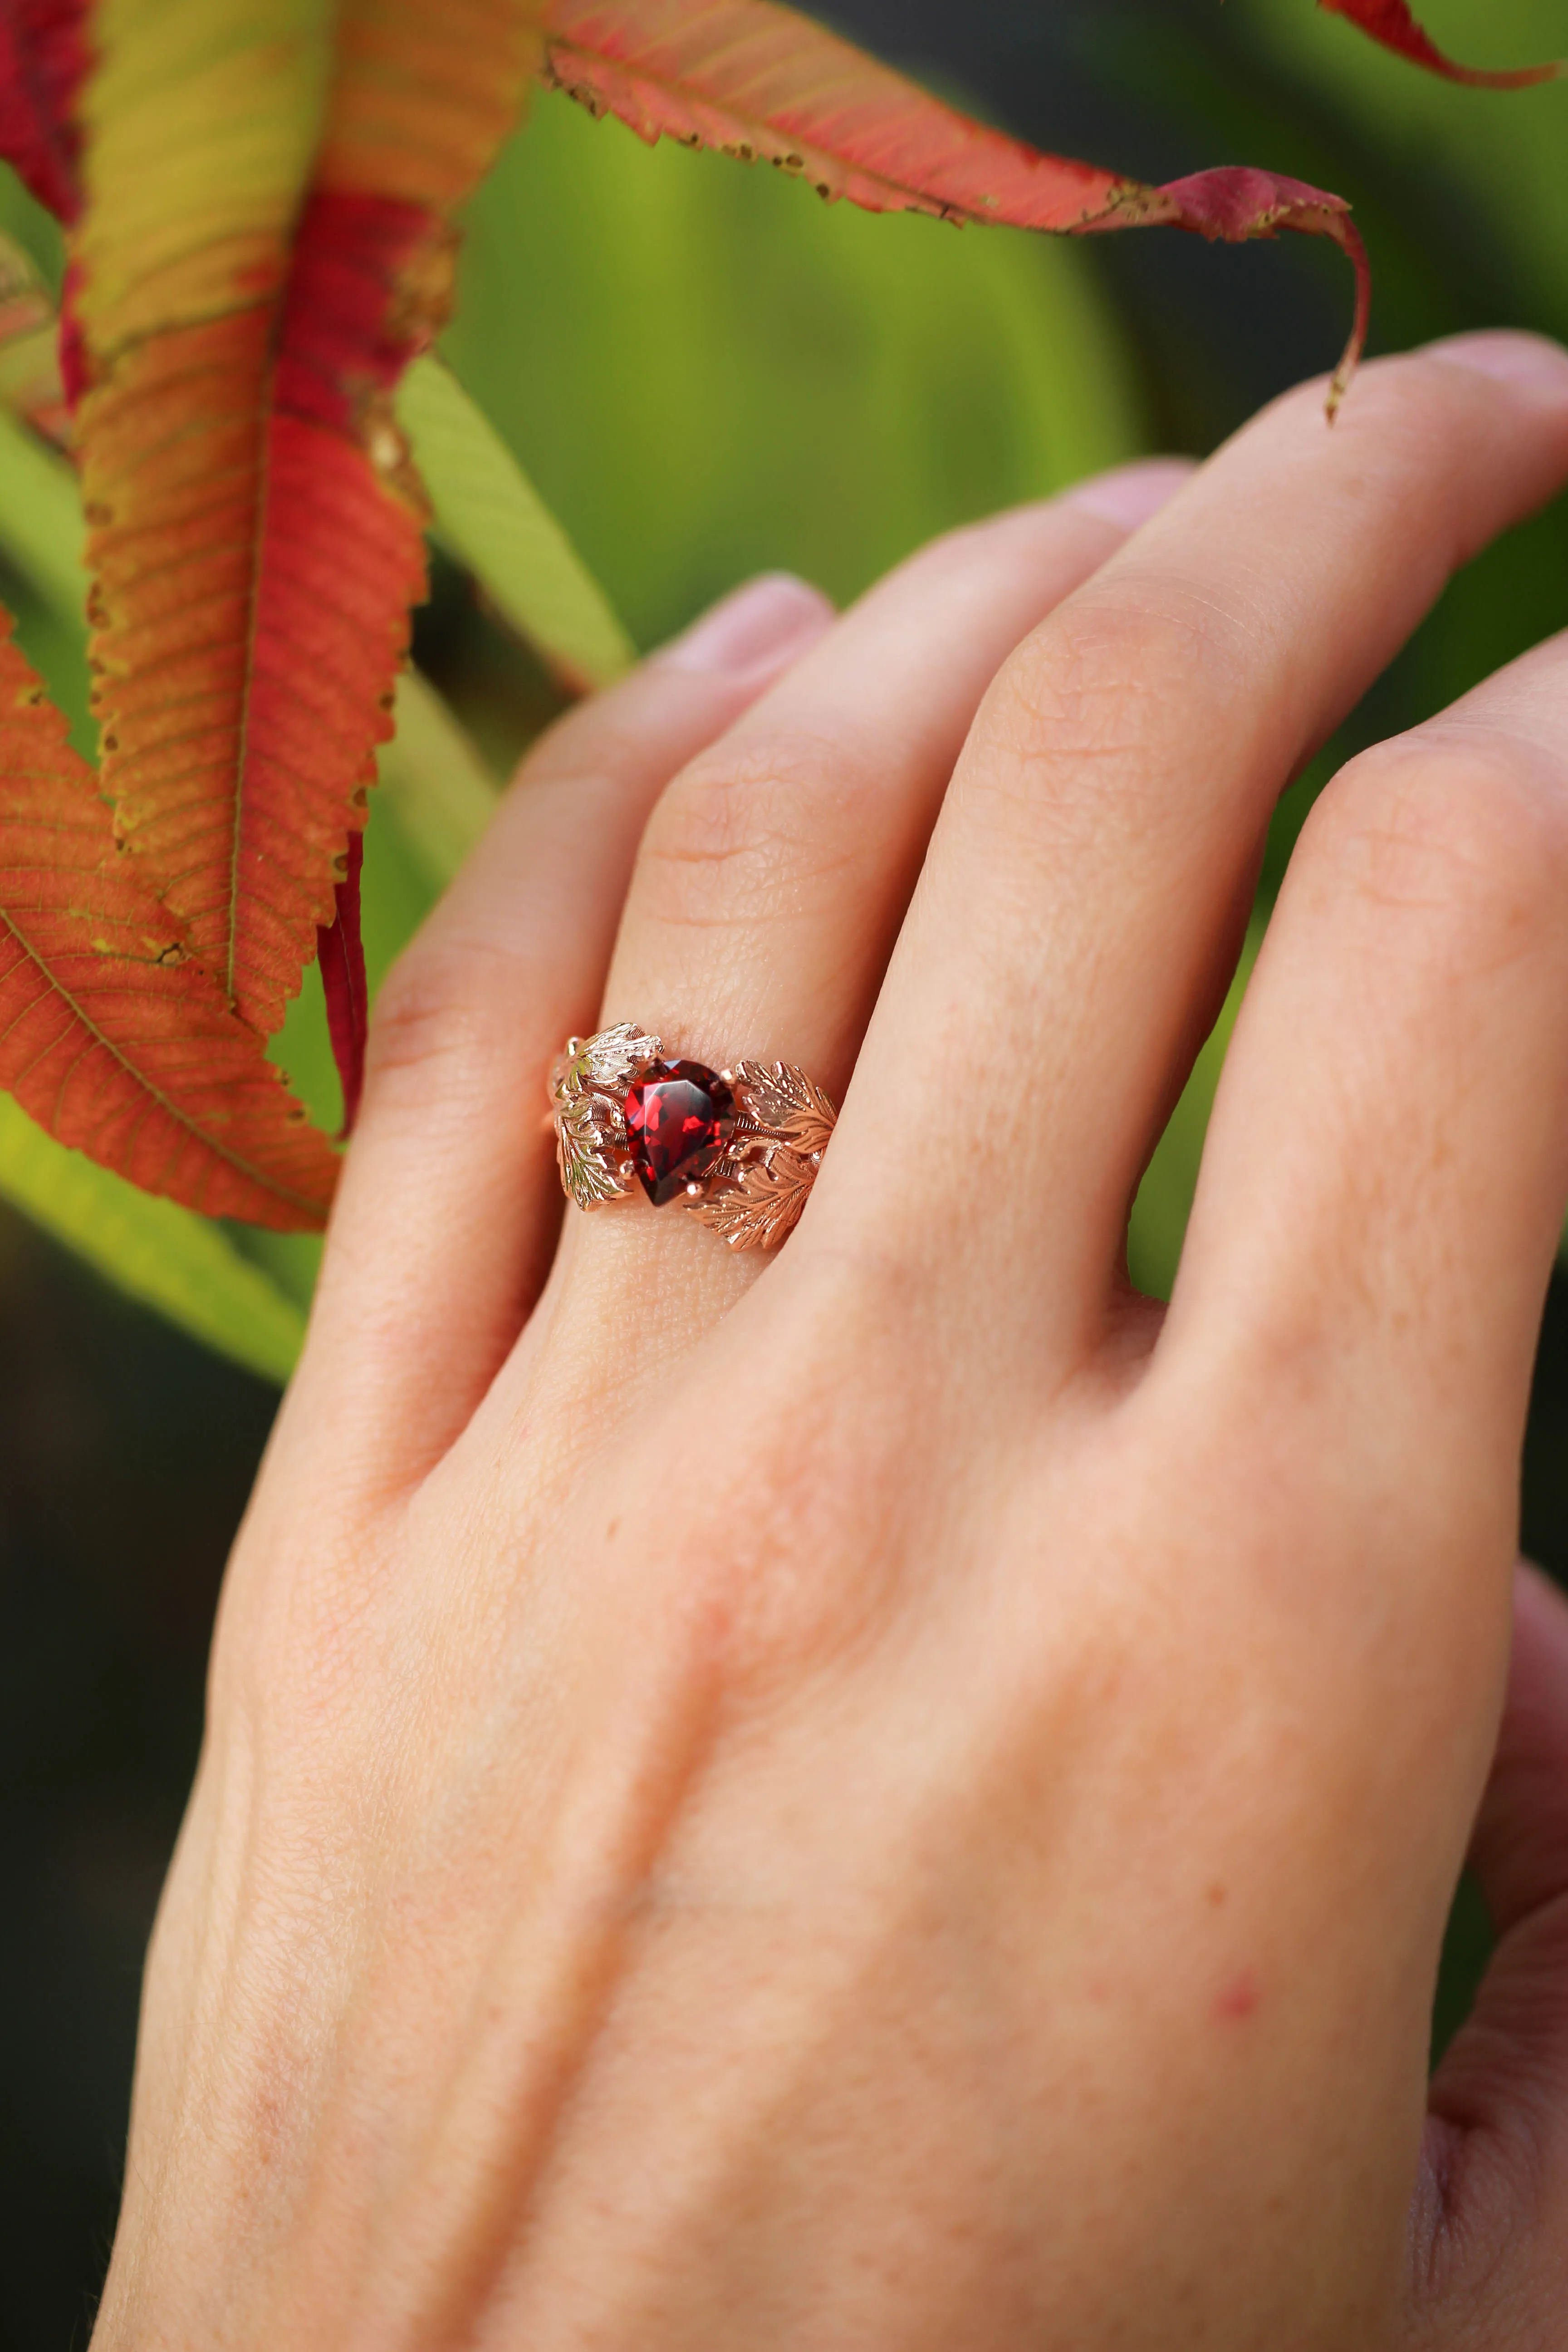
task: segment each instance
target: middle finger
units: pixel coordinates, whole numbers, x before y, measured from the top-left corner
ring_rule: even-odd
[[[1279,791],[1387,663],[1457,567],[1560,488],[1568,470],[1568,354],[1531,336],[1489,333],[1368,368],[1332,432],[1317,414],[1320,388],[1303,387],[1247,426],[1121,554],[1045,621],[998,677],[959,764],[858,1071],[855,1095],[819,1191],[817,1234],[917,1259],[939,1241],[943,1263],[987,1298],[986,1345],[1009,1306],[1027,1325],[1031,1346],[1059,1367],[1083,1359],[1104,1328],[1137,1180],[1228,977],[1268,821]],[[964,1130],[969,1150],[910,1150],[910,1136],[952,1139]]]

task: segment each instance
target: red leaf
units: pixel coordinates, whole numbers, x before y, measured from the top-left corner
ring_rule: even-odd
[[[1442,77],[1464,85],[1501,89],[1524,88],[1560,78],[1564,68],[1560,61],[1533,68],[1498,70],[1469,68],[1455,62],[1439,50],[1415,19],[1407,0],[1319,0],[1319,6],[1349,18],[1380,44]]]
[[[1364,251],[1342,198],[1258,170],[1229,166],[1156,188],[1079,162],[1042,153],[950,108],[901,76],[774,0],[548,0],[544,75],[596,113],[612,112],[650,143],[666,135],[747,161],[764,160],[805,179],[826,198],[844,197],[870,210],[920,211],[957,221],[1001,223],[1069,235],[1165,224],[1230,242],[1273,235],[1282,228],[1331,236],[1344,248],[1357,273],[1357,306],[1352,337],[1330,388],[1331,415],[1363,349],[1370,288]]]
[[[343,1118],[339,1140],[345,1140],[353,1130],[362,1093],[368,1024],[368,993],[361,928],[361,881],[363,864],[363,833],[350,835],[345,876],[335,887],[335,920],[320,930],[318,956],[325,994],[330,1036],[343,1095]]]
[[[279,30],[288,10],[213,11],[212,36],[163,43],[154,10],[128,11],[88,91],[89,205],[79,240],[88,386],[78,423],[94,589],[95,705],[103,722],[104,779],[123,839],[244,1018],[269,1034],[334,914],[334,881],[349,835],[364,824],[364,780],[391,727],[392,688],[407,644],[409,604],[424,593],[423,499],[391,410],[391,387],[446,316],[455,238],[449,220],[514,120],[539,50],[535,0],[342,0],[331,13],[331,75],[319,142],[250,140],[255,121],[308,125],[310,86]],[[162,170],[147,172],[158,125],[167,126]]]
[[[0,1083],[54,1137],[141,1186],[201,1211],[286,1229],[318,1228],[331,1196],[337,1164],[325,1139],[308,1123],[263,1054],[260,1038],[233,1013],[209,975],[183,951],[176,925],[114,842],[110,815],[87,764],[70,747],[65,724],[12,639],[9,617],[0,614]]]
[[[84,27],[89,0],[0,0],[0,155],[11,164],[35,197],[66,225],[75,220],[80,203],[79,171],[79,136],[75,118],[75,99],[89,62]]]

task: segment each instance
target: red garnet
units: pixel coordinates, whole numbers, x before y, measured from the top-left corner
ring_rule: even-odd
[[[733,1130],[735,1113],[731,1088],[717,1073],[695,1062],[658,1060],[647,1066],[626,1092],[625,1119],[633,1170],[653,1204],[660,1207],[679,1196],[689,1184],[700,1181],[710,1173]]]

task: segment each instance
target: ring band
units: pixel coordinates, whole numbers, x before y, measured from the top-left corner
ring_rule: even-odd
[[[737,1250],[779,1245],[798,1222],[834,1128],[837,1111],[828,1097],[795,1066],[743,1061],[717,1072],[693,1061],[667,1057],[659,1039],[630,1022],[569,1043],[552,1070],[550,1091],[561,1178],[565,1193],[585,1212],[630,1196],[638,1186],[657,1207],[679,1202]]]

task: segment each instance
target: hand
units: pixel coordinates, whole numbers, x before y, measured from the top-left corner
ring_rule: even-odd
[[[478,856],[388,985],[309,1344],[229,1572],[214,1654],[207,1741],[150,1957],[126,2195],[98,2346],[341,2352],[1237,2352],[1559,2345],[1568,2247],[1568,1608],[1527,1578],[1505,1718],[1518,1464],[1532,1348],[1568,1181],[1568,643],[1552,643],[1331,783],[1303,835],[1234,1037],[1170,1316],[1128,1291],[1121,1246],[1135,1181],[1226,983],[1273,801],[1394,652],[1453,568],[1568,478],[1568,356],[1496,335],[1369,368],[1331,433],[1314,387],[1278,404],[1198,473],[1142,467],[931,547],[836,624],[798,584],[760,584],[540,746]],[[564,1219],[541,1112],[551,1056],[604,1009],[705,1060],[795,1060],[845,1103],[806,1217],[776,1260],[734,1256],[688,1218],[637,1203]],[[1427,2101],[1426,2031],[1440,1932],[1479,1806],[1477,1859],[1504,1935],[1491,1980]]]

